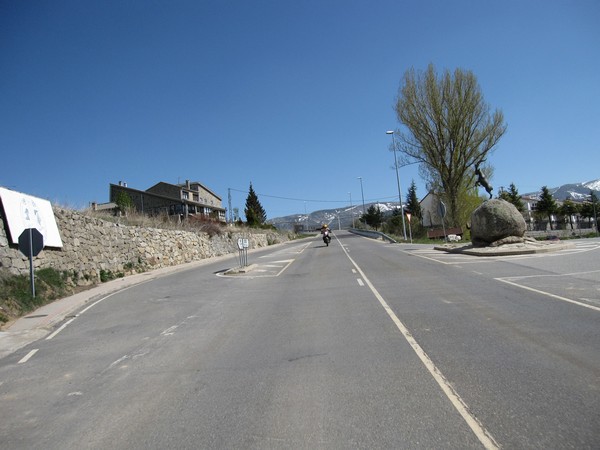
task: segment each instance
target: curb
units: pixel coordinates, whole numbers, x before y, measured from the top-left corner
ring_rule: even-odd
[[[487,257],[494,256],[501,256],[524,255],[542,253],[547,253],[566,249],[575,248],[574,244],[570,243],[549,243],[541,242],[534,244],[509,244],[505,246],[497,247],[474,247],[470,244],[458,246],[452,244],[448,244],[440,246],[434,246],[435,251],[436,250],[454,254],[463,254],[473,256]]]

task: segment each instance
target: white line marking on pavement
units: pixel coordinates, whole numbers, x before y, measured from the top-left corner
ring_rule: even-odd
[[[468,405],[464,401],[454,389],[449,382],[418,343],[407,328],[400,320],[353,259],[345,252],[347,257],[355,267],[381,305],[427,369],[455,408],[463,418],[475,435],[486,449],[499,449],[500,447],[493,437],[484,427],[475,416],[470,413]]]
[[[129,358],[129,356],[127,355],[125,355],[123,356],[112,363],[110,365],[103,373],[111,369],[122,362]]]
[[[24,357],[19,361],[18,360],[18,364],[22,364],[25,363],[39,351],[39,349],[36,349],[32,350]]]
[[[361,285],[361,287],[364,286],[364,284],[362,280],[363,279],[358,278],[357,281],[360,287]]]
[[[593,271],[577,272],[570,273],[564,274],[548,274],[534,275],[518,276],[508,277],[502,278],[508,280],[516,280],[528,278],[532,278],[555,277],[561,277],[565,276],[568,277],[572,277],[578,275],[586,275],[594,273],[600,273],[600,270],[591,270]]]
[[[46,337],[46,340],[50,340],[52,339],[68,326],[68,325],[74,321],[76,317],[73,318],[66,322],[60,327],[55,331],[53,333]]]
[[[110,297],[118,293],[120,293],[131,288],[148,282],[153,280],[147,280],[124,288],[110,294],[98,300],[87,307],[74,317],[65,323],[55,331],[44,339],[51,340],[62,331],[79,316],[87,311],[96,305]]]
[[[174,335],[174,331],[178,328],[179,325],[174,325],[161,332],[161,335],[165,336],[169,336]]]
[[[550,293],[526,286],[510,281],[506,279],[498,278],[494,279],[504,283],[540,294],[545,295],[552,298],[584,307],[588,308],[593,310],[600,311],[600,307],[595,306],[580,302],[567,298]]]
[[[406,253],[410,255],[419,257],[425,259],[433,261],[437,263],[444,264],[451,264],[451,263],[443,261],[433,258],[414,252],[404,250],[404,253]]]

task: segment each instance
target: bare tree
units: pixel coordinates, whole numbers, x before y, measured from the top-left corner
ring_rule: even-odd
[[[475,167],[483,163],[506,130],[503,114],[498,109],[491,113],[489,105],[485,102],[475,75],[471,71],[455,70],[452,75],[447,69],[440,77],[431,63],[425,72],[417,72],[413,69],[408,70],[404,76],[395,107],[399,122],[407,128],[408,133],[398,132],[400,143],[400,151],[409,159],[420,163],[420,172],[428,184],[428,188],[442,195],[446,201],[450,220],[456,225],[464,213],[460,212],[461,193],[476,185]],[[489,176],[492,167],[482,166],[481,170]]]

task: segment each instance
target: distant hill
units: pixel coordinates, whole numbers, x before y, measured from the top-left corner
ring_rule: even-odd
[[[568,199],[576,201],[582,201],[589,198],[590,190],[593,190],[600,197],[600,179],[595,180],[582,183],[577,183],[567,184],[557,187],[548,189],[555,199],[562,201]],[[540,195],[541,191],[524,194],[521,195],[536,197]]]
[[[296,214],[270,219],[267,222],[282,230],[292,230],[297,225],[303,225],[305,230],[315,230],[319,228],[324,224],[328,224],[331,228],[335,230],[339,228],[346,229],[353,226],[353,219],[357,221],[363,211],[363,206],[362,205],[356,205],[333,209],[327,209],[315,211],[308,214]],[[385,214],[391,214],[398,206],[398,202],[374,202],[365,204],[365,211],[372,205],[379,206],[380,210]]]
[[[283,230],[293,230],[296,225],[303,225],[305,229],[315,230],[325,223],[332,227],[334,230],[340,228],[345,229],[352,226],[353,219],[357,221],[363,210],[362,204],[333,209],[327,209],[315,211],[308,214],[296,214],[270,219],[267,222]],[[579,201],[587,199],[591,189],[600,197],[600,179],[595,180],[582,183],[572,183],[549,189],[554,198],[561,201],[568,199]],[[381,203],[376,202],[365,204],[365,209],[367,209],[372,205],[379,206],[381,210],[385,214],[391,214],[393,210],[397,208],[399,204],[398,202],[389,202]],[[520,195],[534,197],[539,197],[541,190],[540,191]],[[497,191],[493,194],[497,195]]]

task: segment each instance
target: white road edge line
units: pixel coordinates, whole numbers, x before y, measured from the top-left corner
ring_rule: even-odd
[[[51,340],[62,331],[79,316],[87,311],[99,303],[116,294],[124,291],[136,286],[152,281],[152,279],[150,279],[124,288],[114,292],[98,300],[90,305],[84,309],[74,317],[65,323],[51,334],[44,339],[46,340]]]
[[[493,437],[470,411],[468,406],[454,389],[445,377],[418,343],[407,328],[400,320],[389,306],[385,300],[379,293],[357,264],[344,249],[346,255],[357,270],[381,305],[427,369],[450,401],[482,444],[487,449],[499,449],[500,446]]]
[[[46,340],[50,340],[52,339],[62,331],[71,323],[75,320],[75,317],[66,322],[60,327],[51,334],[44,339]]]
[[[527,290],[550,297],[559,300],[570,303],[587,308],[597,311],[600,311],[600,307],[595,306],[580,302],[543,291],[533,288],[518,284],[509,280],[500,278],[495,278],[495,280],[508,284],[512,285],[519,288]]]
[[[36,349],[32,350],[18,362],[18,364],[22,364],[25,363],[39,351],[39,349]]]

